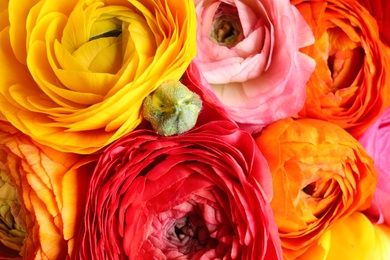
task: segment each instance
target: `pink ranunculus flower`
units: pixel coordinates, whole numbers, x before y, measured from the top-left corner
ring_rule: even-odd
[[[370,216],[375,223],[385,223],[390,225],[390,167],[389,159],[390,149],[390,108],[387,108],[375,122],[374,124],[369,127],[359,139],[360,142],[367,152],[374,160],[375,167],[378,174],[378,181],[371,207],[366,213]]]
[[[79,242],[74,259],[243,259],[282,259],[280,242],[269,201],[272,196],[272,182],[268,166],[263,156],[257,148],[251,135],[228,120],[216,120],[197,127],[183,134],[165,137],[147,129],[135,130],[108,147],[101,156],[92,178],[86,205],[86,212],[79,235]]]
[[[287,0],[276,1],[270,0],[232,0],[228,1],[216,0],[195,0],[198,24],[197,33],[197,43],[198,53],[194,60],[198,65],[215,93],[222,102],[234,120],[242,127],[251,132],[258,132],[265,126],[277,120],[295,115],[303,106],[305,99],[306,83],[314,69],[315,63],[313,59],[299,52],[300,48],[314,43],[314,37],[309,27],[295,7]]]

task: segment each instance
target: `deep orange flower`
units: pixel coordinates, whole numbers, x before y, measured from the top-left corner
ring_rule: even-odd
[[[320,238],[323,233],[336,223],[358,210],[364,210],[369,206],[373,196],[376,184],[377,176],[372,160],[355,138],[338,126],[324,121],[313,119],[286,119],[267,126],[255,140],[268,163],[272,173],[274,194],[271,204],[278,227],[285,259],[293,259],[301,255]]]
[[[21,133],[7,123],[0,122],[0,260],[4,257],[15,257],[20,256],[24,259],[66,259],[72,253],[75,240],[75,235],[78,228],[78,219],[82,216],[85,200],[85,193],[87,189],[92,171],[89,167],[93,165],[85,162],[81,156],[59,152],[50,148],[38,145],[27,136]]]
[[[299,114],[302,117],[322,119],[337,124],[349,132],[357,138],[379,115],[390,103],[390,95],[384,93],[390,93],[390,75],[387,71],[390,67],[390,48],[381,41],[377,22],[366,9],[355,0],[340,0],[318,1],[292,0],[292,2],[299,10],[312,29],[315,37],[315,44],[301,50],[316,60],[317,66],[307,85],[307,97],[305,105]]]

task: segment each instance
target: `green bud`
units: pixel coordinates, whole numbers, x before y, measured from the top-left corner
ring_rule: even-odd
[[[186,132],[195,126],[199,113],[202,107],[202,102],[198,95],[192,92],[179,81],[168,81],[163,83],[151,94],[145,98],[143,105],[143,115],[146,120],[150,122],[154,130],[158,133],[165,136],[169,136]]]
[[[12,185],[8,176],[7,172],[0,169],[0,242],[7,247],[20,252],[23,247],[25,238],[26,238],[27,234],[24,228],[23,229],[24,224],[22,211],[21,206],[16,188]]]

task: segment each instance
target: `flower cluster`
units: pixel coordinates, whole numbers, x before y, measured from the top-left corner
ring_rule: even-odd
[[[46,259],[50,260],[113,259],[390,259],[390,160],[390,73],[390,35],[388,31],[390,4],[385,0],[141,0],[38,0],[30,1],[0,0],[0,259]]]

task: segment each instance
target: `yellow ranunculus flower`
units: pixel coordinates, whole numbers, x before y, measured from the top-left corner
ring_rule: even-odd
[[[192,0],[152,0],[148,1],[122,0],[113,0],[101,1],[97,0],[65,1],[46,0],[36,1],[26,0],[18,1],[11,0],[0,2],[8,8],[0,12],[0,112],[6,120],[39,142],[62,151],[81,153],[92,153],[133,130],[142,120],[141,109],[143,100],[165,80],[179,80],[196,52],[196,26],[194,5]]]
[[[373,225],[363,213],[358,212],[354,212],[351,216],[338,223],[329,230],[323,234],[318,243],[311,248],[303,255],[297,259],[302,260],[316,259],[319,260],[332,259],[355,260],[383,260],[390,259],[390,227],[386,225]]]

